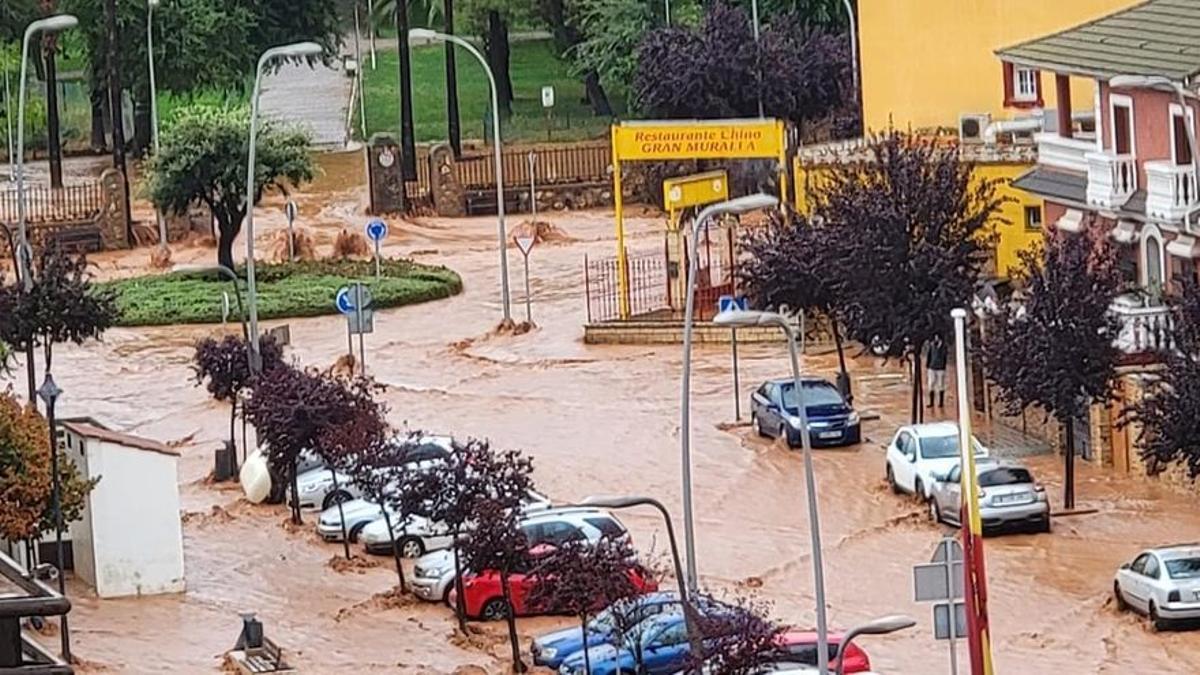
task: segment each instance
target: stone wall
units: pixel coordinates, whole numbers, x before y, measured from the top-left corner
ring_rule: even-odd
[[[103,193],[103,200],[96,224],[99,231],[103,249],[108,250],[129,247],[128,234],[128,224],[125,217],[125,190],[124,179],[121,173],[110,167],[101,174],[100,181]]]

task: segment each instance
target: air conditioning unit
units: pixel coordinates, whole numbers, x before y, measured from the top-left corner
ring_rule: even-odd
[[[966,143],[982,143],[984,140],[984,133],[991,121],[991,114],[968,113],[960,114],[959,125],[959,137],[961,142]]]

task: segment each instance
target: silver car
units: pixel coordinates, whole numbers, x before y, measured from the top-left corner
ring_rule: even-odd
[[[994,529],[1010,525],[1032,526],[1039,532],[1051,531],[1050,508],[1044,488],[1035,481],[1028,469],[1014,462],[989,460],[976,461],[981,519],[984,529]],[[931,489],[930,514],[935,522],[960,525],[961,489],[961,465],[956,465],[947,472],[937,476]]]
[[[1113,590],[1116,606],[1121,610],[1132,609],[1147,616],[1153,629],[1158,630],[1168,627],[1171,621],[1200,619],[1200,543],[1189,543],[1151,549],[1142,552],[1130,562],[1122,565],[1114,579]]]

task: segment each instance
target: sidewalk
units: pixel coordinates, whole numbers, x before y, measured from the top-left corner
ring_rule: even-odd
[[[973,431],[980,441],[991,450],[993,455],[998,457],[1019,459],[1025,457],[1044,454],[1050,454],[1053,450],[1050,445],[1040,438],[1033,435],[1023,433],[1018,429],[1013,428],[996,420],[989,420],[977,415],[973,423]]]
[[[346,123],[352,81],[342,70],[339,61],[332,67],[318,64],[310,68],[307,64],[283,63],[279,70],[264,77],[260,101],[261,117],[288,124],[294,124],[309,131],[314,147],[324,150],[342,150],[349,140]]]

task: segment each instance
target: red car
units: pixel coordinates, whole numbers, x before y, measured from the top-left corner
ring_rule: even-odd
[[[499,620],[505,618],[505,604],[502,593],[499,572],[489,570],[479,574],[466,574],[463,578],[464,606],[466,617],[485,620]],[[518,571],[509,573],[508,580],[512,603],[516,615],[521,616],[554,613],[553,608],[529,608],[526,599],[537,581],[536,575]],[[634,565],[627,570],[631,580],[640,593],[654,592],[658,589],[656,581],[647,575],[640,566]],[[452,587],[448,595],[447,604],[453,607],[457,600],[456,589]],[[603,603],[597,602],[598,610]]]
[[[808,665],[817,666],[817,633],[813,631],[788,631],[781,634],[778,639],[780,651],[787,655],[779,661],[793,662]],[[867,654],[854,643],[850,643],[845,656],[845,673],[862,673],[870,671],[870,662]],[[830,632],[827,636],[829,651],[829,666],[832,672],[837,668],[836,653],[844,634]]]

